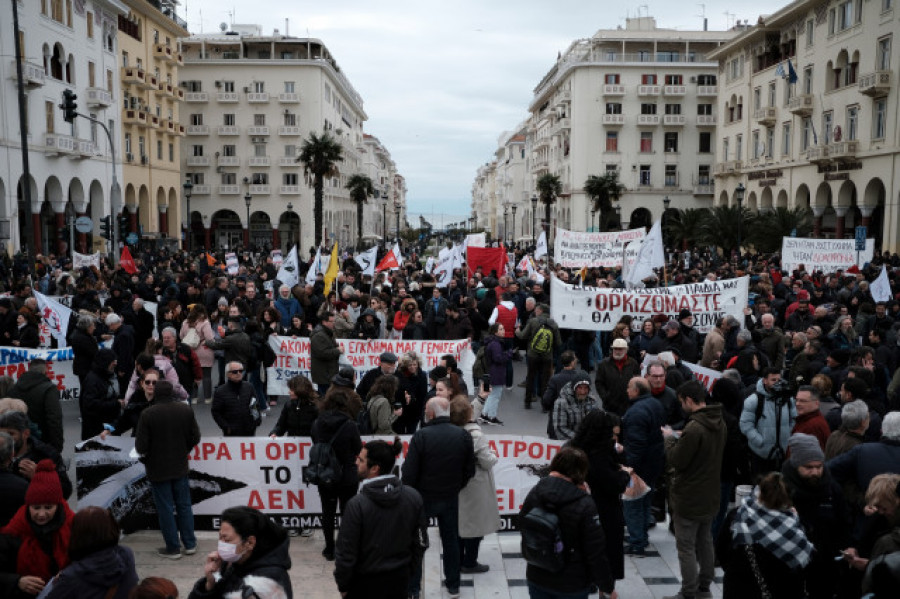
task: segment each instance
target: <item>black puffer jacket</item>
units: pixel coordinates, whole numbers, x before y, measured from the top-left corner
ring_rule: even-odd
[[[99,348],[95,338],[83,331],[76,329],[69,338],[69,343],[73,351],[73,373],[81,379],[88,375]]]
[[[614,589],[614,582],[605,553],[605,539],[595,504],[590,494],[564,479],[550,476],[540,480],[527,495],[520,512],[520,518],[535,508],[540,507],[558,514],[563,543],[567,553],[566,565],[561,572],[554,573],[531,564],[527,565],[526,576],[528,581],[546,589],[561,593],[573,593],[585,591],[595,584],[605,593],[611,593]]]
[[[221,599],[228,593],[237,592],[239,597],[245,585],[252,588],[261,597],[272,596],[271,589],[265,590],[261,587],[269,582],[258,579],[268,579],[278,585],[284,592],[289,599],[293,598],[291,581],[287,571],[291,568],[291,561],[289,553],[289,545],[290,539],[285,535],[284,539],[272,549],[242,564],[226,564],[221,572],[221,579],[216,583],[211,591],[206,590],[206,578],[202,577],[195,584],[187,599]]]
[[[404,483],[417,489],[425,500],[442,500],[457,496],[475,474],[476,463],[474,455],[474,445],[471,435],[465,430],[450,423],[449,417],[443,416],[434,419],[415,433],[410,441],[407,456],[402,467],[402,478]]]
[[[311,402],[296,400],[291,400],[284,404],[282,411],[275,426],[269,434],[279,436],[311,436],[312,426],[318,415],[317,407]]]
[[[134,554],[130,548],[124,546],[116,545],[96,551],[69,565],[60,572],[48,594],[46,599],[126,599],[139,581],[135,567]],[[115,589],[111,595],[109,589]]]
[[[340,486],[356,488],[358,482],[355,461],[362,448],[362,444],[356,423],[351,420],[347,414],[334,410],[327,410],[322,412],[313,424],[311,434],[313,442],[329,442],[334,437],[332,448],[343,468]]]
[[[256,425],[250,411],[250,404],[255,395],[252,385],[245,381],[236,382],[227,381],[214,390],[211,412],[214,420],[225,436],[255,436]],[[262,407],[258,405],[258,410]]]
[[[110,364],[116,360],[116,355],[111,349],[102,349],[97,352],[91,369],[84,381],[79,399],[82,422],[82,441],[99,434],[104,430],[103,423],[113,423],[118,417],[120,410],[118,382],[114,373],[109,370]]]
[[[365,484],[358,495],[350,500],[342,514],[341,528],[336,547],[334,576],[340,593],[353,589],[353,582],[361,577],[407,569],[412,573],[414,565],[420,561],[424,550],[420,534],[427,529],[427,521],[424,514],[422,497],[415,489],[402,485],[397,477],[385,477]]]
[[[32,371],[27,371],[20,376],[13,387],[8,392],[8,396],[13,398],[22,399],[28,407],[28,413],[30,420],[39,426],[41,431],[41,439],[54,447],[57,451],[62,452],[64,445],[64,435],[59,391],[54,383],[43,373]]]

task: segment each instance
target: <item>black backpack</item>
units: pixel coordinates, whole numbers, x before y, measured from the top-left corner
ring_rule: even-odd
[[[535,507],[519,518],[518,525],[521,536],[521,547],[523,556],[527,563],[553,573],[560,573],[564,568],[567,561],[567,554],[570,550],[563,543],[562,534],[559,524],[558,511],[564,504],[553,507]]]
[[[307,485],[314,485],[327,488],[334,488],[341,482],[343,468],[333,449],[333,444],[344,427],[351,421],[347,419],[337,430],[328,442],[315,442],[310,450],[308,465],[303,469],[302,478]]]
[[[376,398],[372,398],[367,401],[363,409],[359,412],[356,423],[360,435],[369,435],[373,434],[374,428],[371,422],[370,409]]]

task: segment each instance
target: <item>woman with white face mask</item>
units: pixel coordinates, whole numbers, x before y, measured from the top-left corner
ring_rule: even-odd
[[[243,506],[227,508],[222,514],[217,550],[208,554],[204,567],[204,576],[195,583],[188,599],[223,599],[246,596],[251,590],[261,597],[276,599],[293,599],[291,583],[287,570],[290,566],[289,547],[289,538],[286,531],[257,509]]]

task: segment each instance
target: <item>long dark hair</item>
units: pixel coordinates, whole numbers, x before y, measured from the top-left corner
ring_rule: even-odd
[[[570,443],[573,447],[581,449],[587,453],[591,453],[595,451],[607,451],[613,449],[613,429],[621,424],[621,419],[617,414],[598,410],[593,410],[587,413],[577,428],[574,436]]]
[[[221,521],[229,523],[242,540],[246,541],[249,536],[256,536],[256,544],[251,555],[251,560],[268,553],[281,544],[287,537],[287,532],[279,525],[272,521],[269,517],[258,510],[247,506],[238,506],[225,509],[221,516]]]

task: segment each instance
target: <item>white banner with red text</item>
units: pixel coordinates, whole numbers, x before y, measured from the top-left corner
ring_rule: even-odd
[[[0,376],[10,376],[14,381],[27,371],[29,362],[34,359],[42,359],[47,361],[47,376],[58,388],[61,401],[78,401],[80,391],[80,381],[74,374],[72,369],[74,356],[73,349],[68,347],[56,349],[33,349],[8,346],[1,346],[0,351]]]
[[[564,283],[555,277],[551,277],[551,316],[561,328],[611,331],[623,316],[631,316],[634,331],[639,331],[642,321],[660,313],[676,320],[681,309],[690,310],[694,318],[694,328],[702,333],[708,333],[714,326],[719,317],[731,315],[743,323],[743,310],[747,305],[749,277],[647,289],[617,289],[586,287],[577,287]]]
[[[644,227],[622,231],[598,232],[578,232],[557,228],[554,246],[554,263],[567,268],[596,267],[621,267],[624,259],[624,247],[627,243],[643,239],[647,235]]]
[[[432,340],[412,341],[379,339],[369,340],[336,339],[343,350],[341,363],[352,365],[357,373],[357,380],[367,371],[379,365],[379,355],[384,352],[391,352],[399,356],[410,351],[415,352],[422,360],[421,368],[427,372],[439,364],[439,360],[442,355],[450,354],[455,357],[467,383],[471,383],[471,369],[474,362],[474,356],[468,340]],[[267,369],[267,394],[272,395],[288,395],[287,381],[298,374],[310,378],[310,338],[278,336],[271,335],[268,342],[276,355],[276,362]]]
[[[316,488],[302,483],[302,470],[308,463],[311,439],[304,437],[283,437],[273,440],[267,437],[210,437],[202,440],[189,455],[189,477],[195,527],[201,530],[218,529],[218,517],[226,508],[241,505],[260,509],[287,528],[317,527],[321,526],[321,502]],[[110,508],[124,532],[159,528],[150,485],[142,464],[134,453],[134,439],[130,437],[109,437],[105,440],[95,437],[76,446],[75,461],[79,508],[92,505]],[[549,473],[549,464],[563,442],[536,437],[509,435],[486,435],[490,445],[500,459],[493,468],[497,501],[505,528],[514,526],[514,520],[528,492],[541,478]],[[396,463],[400,466],[407,453],[410,436],[401,436],[405,448]],[[374,438],[390,440],[386,437],[363,437],[363,443]]]
[[[859,252],[855,249],[855,239],[827,239],[783,237],[781,257],[781,264],[782,270],[790,272],[802,264],[808,272],[819,270],[825,273],[832,273],[838,270],[845,270],[856,264],[861,269],[865,263],[871,262],[874,252],[874,239],[866,239],[866,249]]]

